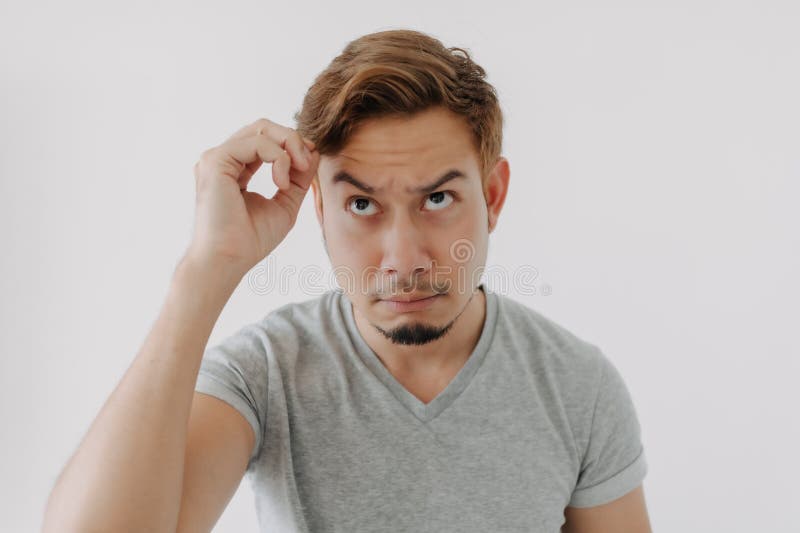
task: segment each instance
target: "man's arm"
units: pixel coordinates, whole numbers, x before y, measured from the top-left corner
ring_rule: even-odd
[[[566,507],[565,512],[566,523],[562,526],[562,533],[651,533],[651,529],[642,484],[635,489],[622,497],[603,505],[585,508]]]
[[[207,341],[222,309],[245,273],[278,246],[294,225],[303,199],[318,168],[320,156],[311,141],[302,138],[295,130],[262,118],[236,132],[219,146],[204,151],[194,168],[196,188],[195,222],[191,244],[175,271],[166,301],[142,348],[108,399],[57,480],[46,505],[43,531],[122,531],[175,532],[184,495],[188,505],[211,505],[199,515],[181,513],[188,527],[194,527],[196,520],[207,526],[221,511],[221,501],[232,493],[255,443],[252,430],[244,418],[214,400],[192,400]],[[273,180],[280,189],[269,199],[248,190],[246,186],[263,162],[271,163]],[[215,425],[223,425],[235,442],[227,446],[213,431]],[[222,472],[220,476],[199,475],[195,467],[203,463]]]
[[[194,390],[204,349],[217,318],[242,276],[239,270],[226,269],[222,264],[203,263],[185,257],[176,268],[166,300],[154,325],[135,359],[93,422],[82,442],[61,473],[48,499],[43,524],[43,532],[100,531],[175,531],[181,503],[187,433]]]

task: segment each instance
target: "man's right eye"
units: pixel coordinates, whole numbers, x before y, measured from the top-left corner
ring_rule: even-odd
[[[374,214],[376,212],[376,208],[370,199],[362,197],[351,198],[348,202],[350,211],[359,216],[366,216]],[[372,211],[369,210],[372,208]]]

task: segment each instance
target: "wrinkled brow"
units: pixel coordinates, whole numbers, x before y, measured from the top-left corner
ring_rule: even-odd
[[[413,188],[406,188],[407,193],[430,194],[445,183],[453,179],[466,177],[464,173],[457,169],[451,169],[431,184]],[[349,173],[342,169],[333,176],[333,184],[344,182],[349,183],[364,192],[369,194],[373,194],[380,191],[373,187],[362,182],[354,177]]]

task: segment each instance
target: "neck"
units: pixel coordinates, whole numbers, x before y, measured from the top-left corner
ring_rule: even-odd
[[[474,292],[448,332],[440,338],[423,345],[401,345],[393,343],[379,332],[353,307],[354,318],[359,331],[366,342],[390,372],[394,375],[422,375],[445,370],[455,365],[459,367],[468,359],[480,337],[486,314],[486,297],[484,291],[478,287]]]

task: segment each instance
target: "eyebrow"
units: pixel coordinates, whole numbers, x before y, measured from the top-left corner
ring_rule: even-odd
[[[428,194],[433,192],[443,184],[455,178],[466,178],[465,174],[457,169],[451,169],[431,184],[413,188],[406,188],[407,192],[411,193]],[[344,170],[340,170],[333,177],[333,184],[344,182],[348,183],[371,195],[376,192],[375,188],[360,181]]]

